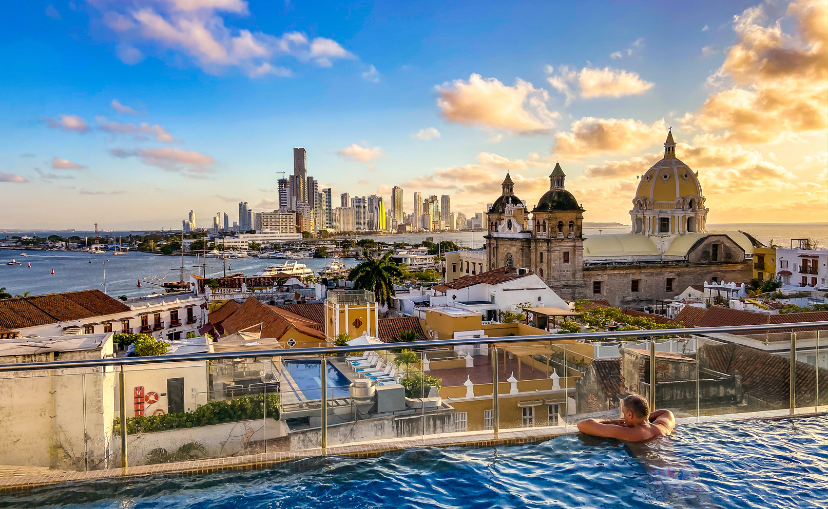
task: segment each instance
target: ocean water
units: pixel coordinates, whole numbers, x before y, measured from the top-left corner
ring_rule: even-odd
[[[302,508],[567,508],[576,507],[621,508],[643,507],[664,508],[824,508],[828,499],[828,416],[786,420],[719,423],[679,426],[673,436],[631,446],[614,440],[568,435],[537,444],[476,449],[462,448],[423,448],[366,459],[335,457],[300,460],[268,470],[181,477],[159,476],[122,481],[102,481],[35,488],[29,491],[0,496],[0,507],[30,508],[57,507],[114,509],[183,508],[225,509]]]

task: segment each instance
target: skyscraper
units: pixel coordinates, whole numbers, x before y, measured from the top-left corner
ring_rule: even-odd
[[[351,202],[349,193],[342,193],[341,196],[341,204],[340,206],[344,208],[351,207]]]
[[[367,223],[368,216],[367,199],[364,197],[355,197],[351,199],[353,208],[355,209],[355,220],[356,230],[366,230],[368,226]]]
[[[227,213],[223,213],[223,227],[224,231],[229,231],[230,227],[229,216]]]
[[[305,201],[313,209],[318,208],[317,200],[319,191],[319,187],[318,182],[313,177],[309,176],[306,179],[306,189],[307,197]]]
[[[197,228],[196,223],[196,215],[195,213],[192,209],[189,213],[189,218],[190,228],[191,230],[195,230]]]
[[[331,229],[333,225],[332,224],[332,192],[331,188],[326,188],[322,190],[323,200],[322,207],[324,220],[323,221],[323,225],[325,229]]]
[[[420,192],[414,192],[414,207],[413,211],[414,219],[412,226],[415,230],[421,228],[421,218],[423,214],[423,201],[422,196]]]
[[[392,187],[392,192],[391,209],[392,217],[396,220],[397,224],[401,224],[404,222],[403,199],[403,189],[397,186]]]
[[[239,218],[238,222],[240,231],[249,231],[252,227],[250,210],[247,202],[239,202]]]
[[[296,196],[297,200],[309,204],[307,184],[307,156],[305,148],[293,148],[294,158],[294,179],[291,180],[291,188],[294,196]]]
[[[455,229],[454,225],[451,224],[450,215],[451,215],[450,204],[450,195],[442,195],[441,197],[440,216],[440,220],[451,230]]]
[[[278,201],[280,210],[287,210],[291,208],[290,201],[290,182],[287,178],[283,178],[278,180]]]

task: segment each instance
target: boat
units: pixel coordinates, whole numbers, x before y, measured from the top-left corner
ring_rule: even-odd
[[[31,263],[32,262],[28,262],[27,267],[27,268],[31,269],[32,268]]]
[[[14,259],[10,260],[12,261],[7,262],[7,265],[12,266],[18,265],[22,265],[22,262],[20,262]]]
[[[320,276],[326,277],[345,276],[348,274],[349,270],[341,260],[337,258],[335,258],[319,272]]]
[[[26,253],[24,252],[19,255],[23,257],[27,257],[30,256]]]
[[[262,276],[268,276],[283,275],[301,278],[314,276],[314,272],[304,264],[292,261],[288,261],[282,264],[269,265],[261,272],[256,275]]]

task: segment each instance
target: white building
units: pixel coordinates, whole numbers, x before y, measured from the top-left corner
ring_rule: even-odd
[[[354,207],[339,207],[333,210],[333,230],[341,232],[351,232],[356,230],[356,211]]]
[[[825,287],[828,274],[828,249],[818,249],[814,250],[794,248],[776,248],[776,272],[783,287],[796,288],[807,291]]]
[[[421,271],[435,268],[435,256],[428,254],[428,248],[421,247],[417,248],[397,249],[391,257],[396,264],[407,264],[409,271]]]
[[[248,249],[250,243],[258,243],[264,246],[278,243],[295,241],[302,239],[302,233],[296,233],[262,232],[253,234],[244,233],[233,236],[229,236],[215,239],[215,243],[216,247],[243,249]]]
[[[275,210],[272,212],[262,212],[261,215],[259,233],[296,233],[296,213],[284,211]]]

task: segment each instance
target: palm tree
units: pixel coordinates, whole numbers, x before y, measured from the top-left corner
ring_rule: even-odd
[[[5,299],[12,298],[12,296],[10,293],[6,292],[6,287],[0,287],[0,299]]]
[[[373,291],[377,302],[383,305],[390,305],[390,299],[395,293],[393,279],[398,277],[402,277],[402,272],[397,265],[390,260],[393,251],[390,250],[378,259],[373,258],[367,250],[362,250],[365,260],[350,271],[348,275],[348,280],[355,282],[355,288]]]

